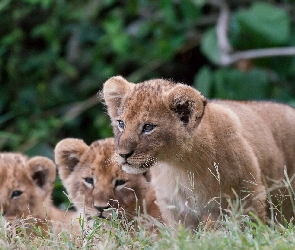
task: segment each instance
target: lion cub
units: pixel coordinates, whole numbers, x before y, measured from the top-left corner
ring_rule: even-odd
[[[151,169],[152,182],[164,221],[172,226],[180,220],[188,227],[196,227],[200,221],[215,220],[219,217],[220,212],[228,208],[228,199],[236,200],[237,195],[241,200],[246,213],[252,211],[264,222],[269,205],[279,210],[278,204],[284,200],[282,211],[285,218],[290,219],[294,214],[290,201],[290,197],[283,195],[288,193],[284,186],[283,180],[286,172],[292,181],[292,187],[295,188],[294,174],[295,170],[295,110],[288,106],[276,103],[250,101],[246,102],[238,101],[207,100],[200,92],[190,86],[161,79],[157,79],[135,84],[129,82],[122,77],[118,76],[109,79],[104,85],[102,93],[112,122],[115,137],[116,151],[115,158],[125,171],[132,174],[139,174]],[[266,203],[268,190],[270,192],[271,202]]]
[[[78,211],[77,212],[83,215],[86,219],[90,219],[94,217],[105,218],[109,219],[112,214],[112,209],[117,209],[123,215],[130,219],[137,215],[138,207],[142,212],[146,212],[150,215],[156,218],[160,218],[160,212],[155,202],[155,196],[154,191],[144,174],[131,175],[124,172],[119,165],[114,162],[112,157],[114,153],[114,142],[113,138],[95,141],[89,146],[82,140],[78,139],[68,138],[60,141],[55,148],[55,161],[58,166],[59,174],[71,200]]]
[[[3,216],[9,221],[15,221],[20,218],[28,218],[32,217],[36,219],[36,225],[46,229],[49,222],[59,228],[65,223],[67,222],[73,213],[60,210],[52,205],[51,194],[56,176],[56,166],[49,158],[37,156],[30,159],[26,156],[20,153],[0,153],[0,210]]]

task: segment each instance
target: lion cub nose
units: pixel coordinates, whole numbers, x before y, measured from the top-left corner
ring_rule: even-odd
[[[126,154],[119,154],[120,156],[126,160],[135,152],[133,151],[130,152]]]

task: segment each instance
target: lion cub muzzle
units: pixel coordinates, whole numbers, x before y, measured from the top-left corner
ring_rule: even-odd
[[[108,210],[112,207],[108,204],[107,206],[95,206],[94,204],[94,207],[97,211],[98,209],[99,215],[98,213],[97,217],[107,219],[107,218],[109,214],[110,213],[106,213],[107,211],[105,210]]]
[[[134,151],[131,151],[131,152],[124,154],[119,154],[125,161],[126,163],[127,161],[127,159],[131,156],[133,155]]]

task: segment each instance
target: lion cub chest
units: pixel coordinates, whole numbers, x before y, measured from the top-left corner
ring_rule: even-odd
[[[164,218],[165,222],[171,225],[179,221],[181,221],[188,227],[194,228],[199,222],[199,218],[202,213],[201,208],[204,207],[202,203],[202,197],[196,192],[197,186],[194,180],[194,176],[190,171],[186,172],[180,171],[173,167],[167,164],[161,162],[151,169],[152,175],[152,184],[155,188],[158,206],[162,209],[162,217]]]

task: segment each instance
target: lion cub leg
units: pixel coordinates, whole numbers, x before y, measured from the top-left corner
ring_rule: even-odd
[[[266,190],[264,185],[262,184],[257,184],[255,187],[249,188],[249,193],[242,199],[244,211],[244,214],[248,214],[252,212],[263,222],[267,221],[266,220]]]
[[[157,204],[160,210],[162,218],[165,224],[166,224],[173,227],[177,225],[177,221],[175,213],[176,213],[175,209],[170,205],[168,205],[168,202],[164,199],[161,198],[157,200]]]

